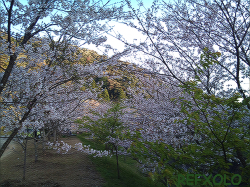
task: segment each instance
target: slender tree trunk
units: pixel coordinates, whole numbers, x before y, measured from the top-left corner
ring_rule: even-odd
[[[42,137],[43,135],[42,139],[43,143],[42,142],[43,148],[44,151],[45,147],[45,137],[46,139],[45,132],[45,128],[43,126],[43,132],[42,130],[43,134]]]
[[[50,132],[51,134],[50,130],[47,135],[48,139],[49,142],[50,140],[50,136],[51,136]]]
[[[109,150],[108,147],[107,143],[106,145],[105,143],[105,150]]]
[[[37,146],[37,131],[35,130],[33,134],[34,136],[34,140],[35,154],[35,161],[36,163],[38,159]]]
[[[116,152],[116,157],[117,165],[117,169],[118,179],[120,179],[119,167],[118,160],[118,153],[117,146],[115,146]]]
[[[57,133],[56,135],[57,129],[54,129],[54,134],[53,132],[54,138],[54,142],[57,141]]]
[[[27,151],[27,142],[28,140],[26,136],[26,139],[24,149],[24,160],[23,173],[23,180],[25,180],[26,170],[26,165]]]
[[[114,145],[111,144],[110,147],[111,153],[114,154],[113,149],[114,149]]]
[[[247,166],[246,160],[247,159],[243,157],[243,155],[242,151],[238,148],[236,148],[236,152],[237,156],[239,159],[244,168]]]
[[[37,145],[37,140],[38,139],[34,138],[34,142],[35,152],[35,162],[39,161],[38,160],[38,156]]]

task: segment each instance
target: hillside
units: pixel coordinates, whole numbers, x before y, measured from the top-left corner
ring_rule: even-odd
[[[90,84],[86,83],[80,89],[84,91],[87,88],[91,87],[96,89],[100,91],[103,90],[101,94],[99,94],[99,98],[103,98],[104,100],[108,100],[117,101],[124,98],[131,98],[132,96],[128,94],[127,89],[129,87],[133,88],[140,87],[138,83],[140,81],[136,75],[139,73],[144,76],[150,76],[142,73],[143,69],[134,64],[118,60],[117,65],[113,66],[108,66],[104,77],[94,77],[88,76],[83,79],[87,80],[91,78],[94,79]],[[39,68],[45,65],[54,66],[66,67],[70,67],[74,64],[88,65],[94,62],[105,62],[109,57],[102,55],[98,54],[96,51],[83,48],[80,48],[69,43],[57,43],[53,40],[49,45],[50,49],[58,51],[62,55],[59,55],[56,59],[52,61],[45,52],[43,55],[47,57],[45,61],[37,63],[36,67],[30,66],[29,69],[37,69],[39,72]],[[0,54],[0,74],[6,68],[9,60],[9,57],[5,54]],[[42,47],[43,40],[48,40],[45,38],[34,38],[31,45],[34,47],[34,51],[37,51],[39,47]],[[22,58],[21,64],[18,61],[17,66],[29,66],[29,57],[21,53],[18,58]],[[66,59],[64,55],[69,51],[70,51],[72,47],[77,49],[75,53],[70,55],[74,56],[72,60]],[[16,39],[12,37],[12,41],[16,44],[12,49],[13,53],[15,50],[15,46],[19,46],[21,39]],[[2,35],[2,39],[6,39],[7,35]],[[82,55],[80,59],[76,60],[78,55]],[[102,84],[102,87],[98,86]],[[31,44],[29,41],[28,44]]]
[[[91,87],[99,90],[101,89],[105,90],[100,94],[99,93],[99,98],[103,98],[104,100],[108,100],[117,101],[124,98],[131,98],[132,96],[128,94],[127,90],[130,86],[130,88],[135,88],[140,87],[140,84],[138,84],[140,81],[136,74],[141,74],[139,75],[146,77],[150,77],[151,75],[143,73],[147,71],[149,71],[131,63],[118,60],[117,65],[111,66],[109,65],[105,72],[104,71],[105,75],[104,77],[87,77],[87,79],[92,78],[93,78],[93,80],[90,85],[85,84],[81,89],[83,90],[87,88],[87,87]],[[96,51],[85,49],[81,49],[82,56],[83,56],[78,63],[85,64],[92,63],[95,61],[105,61],[108,57],[102,55],[98,55]]]

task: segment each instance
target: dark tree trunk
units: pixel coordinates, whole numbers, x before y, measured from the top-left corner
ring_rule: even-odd
[[[25,180],[26,170],[26,165],[27,151],[27,142],[28,140],[26,136],[26,139],[24,147],[23,146],[24,152],[24,160],[23,173],[23,180]]]
[[[38,139],[34,138],[34,142],[35,152],[35,162],[39,161],[38,160],[38,156],[37,145],[37,140]]]
[[[117,146],[115,146],[116,152],[116,157],[117,165],[117,169],[118,179],[120,179],[119,165],[118,162],[118,151]]]
[[[57,141],[57,129],[54,129],[53,135],[54,137],[54,142]]]
[[[18,125],[19,123],[19,127],[14,129],[13,131],[6,141],[3,145],[0,150],[0,159],[1,157],[9,144],[16,135],[18,132],[22,127],[22,123],[26,120],[30,113],[32,109],[35,105],[37,100],[35,97],[32,101],[31,100],[27,106],[28,110],[25,114],[24,114],[22,118],[19,122]]]
[[[42,139],[43,143],[42,142],[43,147],[43,151],[45,148],[45,140],[46,138],[45,134],[46,136],[45,132],[45,128],[43,127],[42,135]]]
[[[2,146],[0,150],[0,159],[1,157],[9,144],[13,139],[16,135],[21,127],[17,128],[15,128],[11,134]]]

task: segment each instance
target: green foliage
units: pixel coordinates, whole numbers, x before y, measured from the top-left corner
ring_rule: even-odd
[[[102,82],[103,83],[102,88],[105,89],[105,88],[108,89],[109,88],[109,84],[108,77],[95,77],[94,80],[97,84],[98,83]]]
[[[194,158],[191,161],[193,166],[198,165],[210,165],[206,170],[210,173],[222,174],[226,174],[231,177],[234,174],[229,172],[229,169],[232,164],[231,160],[237,157],[239,160],[239,155],[246,155],[240,159],[242,168],[239,174],[242,176],[245,183],[250,180],[245,177],[249,175],[250,166],[243,163],[248,162],[246,158],[250,156],[249,152],[250,148],[249,139],[250,138],[249,123],[244,120],[250,116],[249,111],[245,106],[247,99],[242,103],[238,101],[241,97],[238,93],[229,98],[223,98],[207,94],[197,87],[197,84],[200,80],[197,75],[196,81],[190,81],[181,86],[186,93],[190,94],[193,100],[193,102],[180,98],[181,102],[181,112],[187,116],[183,119],[178,121],[178,123],[185,123],[189,126],[195,127],[194,128],[196,139],[199,139],[199,143],[195,142],[182,149],[190,158]],[[218,53],[220,52],[214,53],[209,52],[207,48],[205,48],[201,57],[200,65],[198,74],[203,73],[202,69],[207,69],[211,65],[218,62],[214,59],[222,54]],[[200,167],[193,167],[199,171]]]
[[[118,147],[117,143],[113,142],[109,142],[110,138],[118,139],[122,139],[124,137],[122,133],[124,129],[124,128],[123,124],[119,118],[124,114],[122,111],[125,107],[123,107],[118,103],[117,103],[113,105],[113,107],[108,110],[103,116],[100,114],[93,111],[91,113],[100,118],[97,120],[92,120],[89,116],[85,116],[80,120],[75,121],[78,123],[84,123],[84,127],[89,129],[91,131],[90,132],[94,133],[94,137],[93,138],[99,142],[106,145],[110,144],[112,146],[111,150],[113,154],[113,149],[114,147],[116,151],[117,169],[118,178],[120,178],[119,168],[118,159]]]
[[[135,158],[147,161],[157,161],[158,167],[154,173],[150,173],[152,179],[160,181],[166,185],[176,185],[177,181],[177,174],[203,174],[208,173],[213,175],[217,174],[226,175],[230,178],[235,174],[240,174],[244,184],[249,184],[250,168],[250,142],[250,134],[249,121],[250,115],[249,111],[245,105],[250,99],[245,99],[243,103],[239,103],[240,94],[235,94],[229,98],[223,98],[204,93],[202,89],[198,88],[197,84],[201,81],[197,76],[195,81],[189,81],[180,86],[186,94],[191,96],[191,100],[181,97],[172,99],[172,101],[179,101],[181,105],[181,111],[185,118],[176,121],[176,123],[185,124],[189,127],[195,130],[189,134],[190,142],[183,142],[183,147],[175,147],[166,144],[160,141],[152,142],[143,142],[139,141],[142,137],[139,132],[130,137],[134,142],[129,150]],[[217,61],[213,58],[220,56],[220,53],[210,53],[206,47],[201,57],[200,70],[197,74],[202,73],[202,69],[206,69]],[[232,161],[236,158],[240,161],[241,170],[231,172]],[[189,166],[188,170],[183,169],[183,165]]]
[[[131,137],[133,141],[132,145],[129,150],[133,157],[137,159],[137,160],[141,160],[142,163],[153,162],[157,162],[158,164],[154,173],[150,172],[149,175],[153,181],[162,183],[166,186],[169,185],[171,186],[177,184],[177,174],[184,174],[185,172],[183,168],[181,166],[185,163],[189,163],[190,158],[184,154],[181,150],[175,149],[171,146],[159,141],[154,142],[150,142],[146,141],[142,142],[139,140],[143,137],[141,135],[138,131],[133,137]]]
[[[124,91],[122,91],[124,90],[120,88],[119,91],[119,100],[125,99],[126,97],[126,95]]]
[[[108,110],[103,116],[100,114],[93,111],[90,112],[93,114],[99,117],[99,119],[98,120],[94,120],[89,117],[90,116],[85,116],[80,120],[76,120],[76,123],[83,124],[83,127],[88,129],[91,131],[90,132],[94,133],[94,139],[100,141],[98,142],[104,143],[108,140],[108,136],[111,136],[112,138],[116,138],[121,135],[121,131],[124,129],[123,124],[119,119],[124,113],[121,111],[126,107],[122,107],[119,103],[113,105],[113,107]]]
[[[91,87],[94,88],[98,88],[97,84],[96,83],[94,79],[91,84]]]
[[[103,77],[99,78],[95,78],[94,80],[97,82],[101,82],[103,83],[102,88],[108,90],[109,98],[110,100],[117,101],[121,100],[125,98],[126,98],[126,94],[124,93],[123,89],[126,89],[125,88],[119,80],[109,80],[108,77]],[[106,93],[103,92],[103,93],[99,95],[99,98],[104,98]]]
[[[201,54],[200,59],[200,64],[197,65],[197,68],[195,72],[196,72],[195,78],[199,81],[200,81],[200,77],[197,75],[204,73],[204,70],[208,69],[211,65],[216,64],[218,64],[218,61],[216,59],[221,56],[221,53],[220,52],[216,52],[214,53],[210,52],[208,48],[206,46],[203,50],[203,54]]]
[[[94,157],[90,155],[89,157],[94,164],[96,168],[100,173],[106,182],[104,186],[105,187],[118,187],[116,186],[123,187],[132,187],[136,186],[151,187],[162,187],[163,185],[159,183],[155,182],[154,182],[147,177],[144,176],[138,171],[137,166],[137,162],[131,158],[126,156],[126,160],[124,156],[119,156],[119,161],[121,177],[120,179],[117,179],[116,174],[116,159],[113,157],[104,157],[98,158],[100,157]],[[85,139],[83,135],[79,135],[77,136],[85,145],[89,145],[94,149],[104,150],[106,148],[102,145],[104,144],[99,144],[96,142],[92,140]]]
[[[118,65],[108,66],[107,70],[104,72],[108,75],[104,77],[93,77],[89,76],[86,80],[89,78],[93,78],[97,86],[97,88],[95,89],[101,90],[101,88],[103,89],[107,89],[109,95],[109,99],[112,101],[118,102],[119,101],[126,98],[131,98],[134,96],[130,95],[126,95],[127,88],[129,87],[133,88],[140,87],[139,82],[141,81],[135,76],[135,72],[130,72],[126,70],[128,65],[130,65],[131,64],[127,62],[117,61],[122,64]],[[87,87],[91,88],[96,87],[92,81],[90,86],[85,86],[87,89]],[[122,78],[117,78],[113,79],[109,77],[114,75],[116,75],[121,77]],[[136,71],[140,72],[142,69],[139,68],[134,65],[133,65],[136,70]],[[104,97],[104,92],[98,95],[99,99]],[[98,86],[100,83],[101,87]]]
[[[181,112],[185,114],[186,118],[177,122],[182,123],[187,122],[187,125],[192,125],[195,129],[195,135],[201,139],[199,146],[195,143],[189,145],[184,149],[187,154],[197,159],[192,162],[199,162],[199,165],[204,164],[210,164],[209,171],[211,173],[217,171],[217,173],[233,175],[227,172],[231,164],[228,160],[234,158],[237,154],[237,149],[249,155],[250,145],[248,141],[250,137],[249,126],[243,119],[250,116],[247,108],[238,101],[241,95],[236,94],[229,98],[220,98],[213,95],[204,94],[202,90],[197,88],[195,82],[186,82],[186,84],[181,86],[188,93],[192,95],[194,102],[192,105],[190,101],[182,100]],[[242,176],[250,175],[249,173],[241,172]]]
[[[103,99],[105,101],[110,101],[109,93],[108,92],[106,88],[105,89],[102,93],[98,95],[98,97]]]
[[[81,91],[85,91],[86,89],[85,85],[84,87],[83,85],[80,89]]]

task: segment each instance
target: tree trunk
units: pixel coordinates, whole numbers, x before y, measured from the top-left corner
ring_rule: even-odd
[[[20,120],[18,124],[19,124],[19,127],[14,129],[13,131],[6,141],[3,145],[0,150],[0,159],[1,157],[9,144],[18,132],[22,127],[22,123],[26,120],[35,104],[36,104],[37,99],[35,97],[27,106],[28,110],[23,116],[21,120]]]
[[[37,145],[37,140],[38,139],[34,138],[34,142],[35,152],[35,162],[39,161],[38,160],[38,156]]]
[[[243,156],[242,151],[238,148],[236,148],[236,152],[237,156],[244,168],[247,166],[246,160]]]
[[[15,64],[15,62],[17,58],[16,54],[14,54],[10,56],[9,64],[8,65],[5,71],[0,83],[1,83],[0,86],[0,94],[1,94],[3,90],[6,85],[12,70]]]
[[[43,134],[42,137],[43,135],[42,139],[43,143],[42,142],[43,148],[44,151],[45,147],[45,139],[46,137],[45,132],[45,128],[43,126],[43,132],[42,130]]]
[[[51,136],[50,132],[51,134],[50,130],[48,134],[47,133],[48,141],[50,141],[50,136]]]
[[[26,163],[27,149],[27,142],[28,140],[26,136],[26,140],[24,148],[24,160],[23,173],[23,180],[25,180],[26,168]]]
[[[53,133],[54,137],[54,142],[57,141],[57,133],[56,135],[57,130],[55,128]]]
[[[116,152],[116,157],[117,165],[117,169],[118,179],[120,179],[119,167],[118,160],[118,153],[117,146],[115,146]]]
[[[0,150],[0,159],[1,157],[9,144],[18,132],[21,127],[17,128],[14,129],[14,130],[3,145],[2,146]]]

